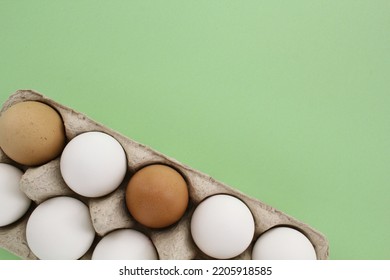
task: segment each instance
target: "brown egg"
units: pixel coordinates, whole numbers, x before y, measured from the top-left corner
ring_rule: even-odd
[[[34,101],[28,101],[15,104],[2,114],[0,118],[0,146],[4,153],[17,162],[21,164],[31,166],[43,164],[59,156],[63,149],[65,144],[65,136],[64,125],[61,116],[51,107],[43,103]]]
[[[126,191],[126,201],[127,207],[131,214],[137,221],[145,226],[152,228],[163,228],[173,224],[181,218],[187,209],[188,201],[188,191],[186,182],[179,172],[172,168],[165,165],[156,164],[147,166],[136,172],[129,182]]]

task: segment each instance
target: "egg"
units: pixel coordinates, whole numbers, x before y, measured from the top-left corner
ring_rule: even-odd
[[[304,234],[297,230],[289,227],[281,226],[279,227],[272,228],[261,235],[257,240],[252,251],[252,259],[259,260],[316,260],[316,252],[311,242]]]
[[[78,259],[84,255],[92,245],[95,236],[95,232],[91,221],[88,207],[83,203],[75,198],[67,197],[56,197],[45,201],[35,208],[28,220],[26,230],[26,235],[27,243],[32,252],[40,259],[49,260],[74,260]]]
[[[23,172],[17,168],[11,165],[3,163],[0,163],[0,227],[6,226],[16,221],[22,217],[26,213],[29,208],[31,201],[19,188],[19,183],[22,177]]]
[[[0,147],[8,157],[20,164],[31,166],[44,164],[60,155],[65,144],[65,134],[64,125],[61,117],[58,112],[51,107],[43,103],[34,101],[24,101],[16,104],[12,106],[1,115],[0,120]]]
[[[126,155],[120,143],[114,137],[102,132],[93,131],[83,133],[75,137],[65,147],[60,160],[60,169],[62,177],[68,186],[76,193],[86,197],[98,197],[106,195],[115,190],[122,183],[127,171],[127,164]]]
[[[204,253],[209,256],[218,259],[228,259],[236,257],[245,251],[248,247],[253,239],[255,226],[253,217],[251,211],[244,202],[234,196],[222,194],[218,194],[207,198],[200,203],[196,208],[192,216],[190,228],[193,239],[198,248]]]
[[[147,227],[154,228],[163,228],[171,225],[177,222],[183,215],[187,209],[189,198],[187,184],[185,180],[180,173],[173,168],[162,164],[154,164],[145,167],[136,172],[129,181],[126,191],[126,204],[128,209],[131,214],[138,222]]]
[[[110,233],[103,237],[96,246],[93,252],[92,256],[92,260],[157,260],[158,256],[155,248],[151,240],[144,234],[138,231],[131,229],[121,229]]]

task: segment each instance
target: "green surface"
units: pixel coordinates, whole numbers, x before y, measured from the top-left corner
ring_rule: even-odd
[[[34,89],[63,104],[86,114],[91,118],[267,203],[323,232],[330,241],[331,259],[390,259],[390,1],[117,1],[0,1],[0,100],[2,104],[16,89]],[[0,259],[13,258],[0,250]]]

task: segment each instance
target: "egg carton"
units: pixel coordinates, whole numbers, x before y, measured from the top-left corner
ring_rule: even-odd
[[[216,180],[209,176],[159,152],[154,150],[92,120],[85,115],[58,103],[32,90],[18,90],[4,103],[1,112],[3,112],[16,103],[24,101],[39,101],[47,104],[56,109],[63,119],[67,141],[84,132],[93,131],[99,131],[109,134],[119,141],[126,153],[127,157],[128,172],[121,185],[113,192],[103,197],[97,198],[88,198],[78,195],[69,188],[62,178],[60,171],[60,157],[40,166],[30,167],[19,165],[10,159],[0,150],[0,162],[11,164],[18,167],[24,171],[20,184],[20,188],[33,202],[29,210],[22,218],[10,225],[0,228],[0,246],[22,259],[38,259],[29,248],[26,239],[26,227],[28,219],[34,208],[47,199],[58,196],[68,196],[76,198],[82,201],[89,207],[91,219],[96,233],[96,238],[90,249],[81,259],[91,259],[92,251],[100,239],[112,230],[130,228],[138,230],[149,236],[156,248],[160,260],[171,260],[212,259],[199,250],[192,239],[190,229],[190,219],[195,208],[204,199],[215,194],[229,194],[243,200],[252,212],[255,223],[255,232],[251,245],[241,254],[233,259],[250,259],[253,246],[257,238],[268,229],[278,226],[288,226],[300,230],[312,243],[319,260],[328,259],[329,253],[329,245],[325,236],[308,225],[270,206],[255,198],[250,197],[234,188]],[[166,164],[179,170],[188,183],[190,202],[185,214],[177,223],[164,229],[150,229],[143,226],[133,219],[126,208],[125,199],[125,189],[131,175],[141,168],[152,163],[159,163]]]

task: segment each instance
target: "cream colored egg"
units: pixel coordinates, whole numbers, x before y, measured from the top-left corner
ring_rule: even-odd
[[[31,101],[26,101],[15,104],[2,113],[0,120],[0,147],[8,157],[21,164],[31,166],[44,164],[60,155],[65,144],[65,131],[62,119],[58,112],[51,107],[41,102]]]

